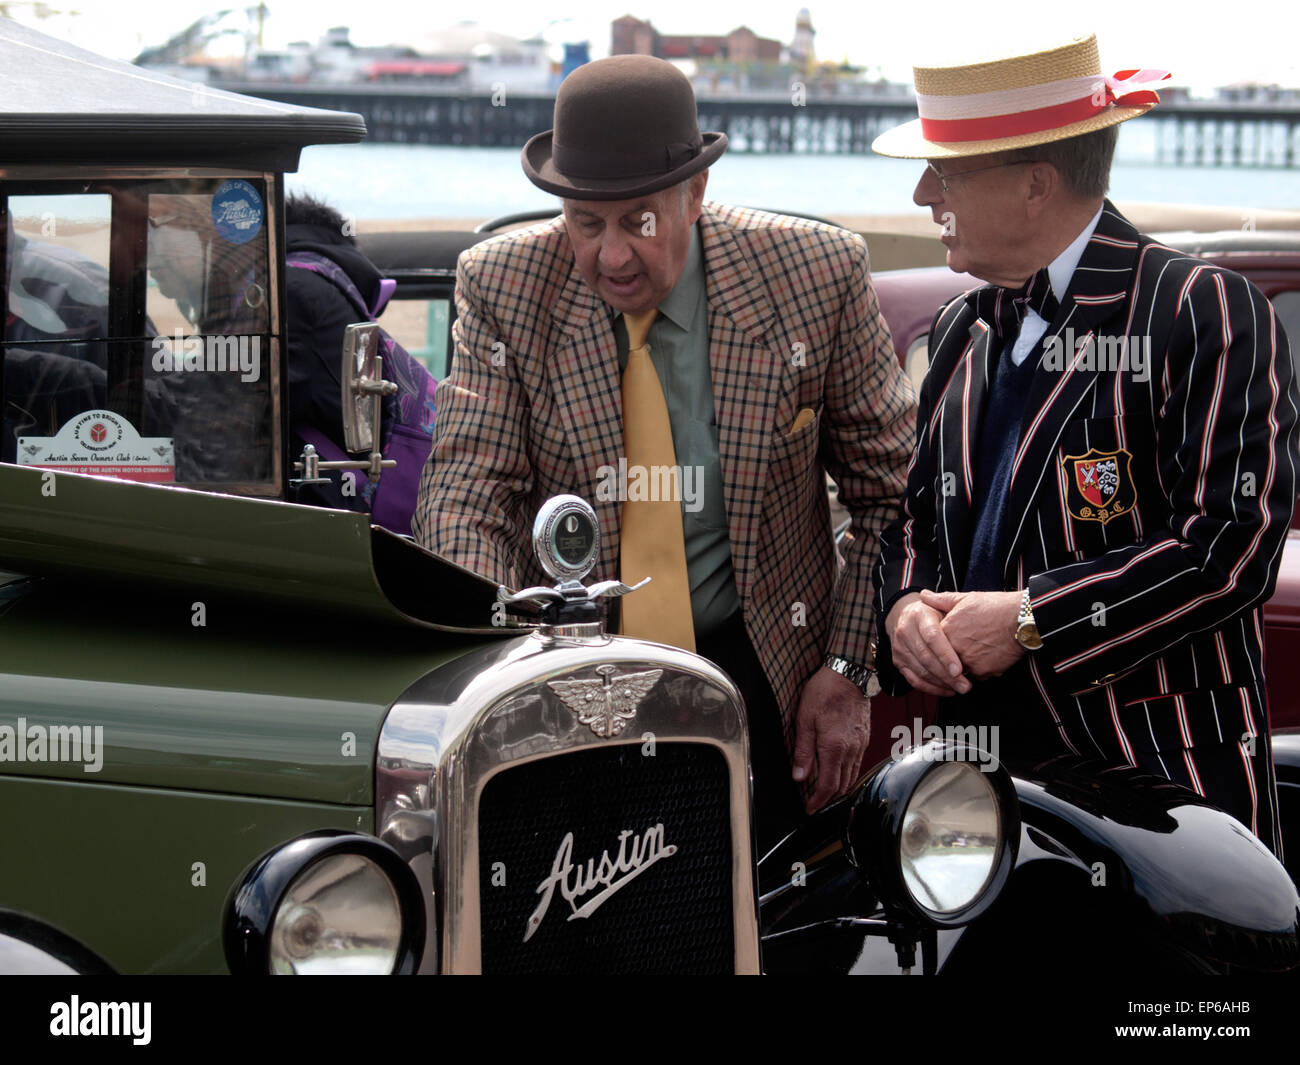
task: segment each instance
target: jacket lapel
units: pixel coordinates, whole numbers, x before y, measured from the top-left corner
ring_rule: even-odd
[[[745,255],[739,236],[706,205],[700,220],[705,275],[712,388],[718,431],[720,460],[737,590],[742,602],[748,597],[759,534],[774,411],[785,366],[777,337],[769,344],[767,334],[773,330],[775,317],[770,296]]]
[[[547,357],[548,371],[578,478],[573,490],[595,505],[601,520],[603,570],[616,574],[619,549],[619,508],[600,500],[601,466],[616,466],[623,451],[622,411],[616,340],[607,306],[587,288],[570,256],[571,267],[564,290],[551,309],[560,338]]]
[[[974,316],[960,315],[953,324],[953,330],[963,329],[962,322],[970,322],[962,338],[966,348],[957,362],[942,396],[937,448],[940,483],[935,489],[940,493],[943,505],[937,508],[939,544],[955,589],[962,586],[971,551],[970,539],[979,452],[979,443],[992,370],[991,356],[997,344],[993,323],[996,319],[996,305],[1002,291],[990,286],[968,294],[965,299]]]
[[[1138,233],[1107,199],[1095,231],[1085,247],[1055,320],[1050,324],[1042,343],[1042,358],[1028,398],[1012,472],[1004,537],[1008,548],[1003,577],[1009,578],[1013,560],[1019,556],[1021,541],[1030,528],[1029,514],[1047,476],[1055,476],[1056,453],[1061,434],[1091,389],[1115,373],[1097,357],[1096,337],[1121,333],[1138,251]]]

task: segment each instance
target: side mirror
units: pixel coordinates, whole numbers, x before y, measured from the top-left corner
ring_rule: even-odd
[[[383,361],[379,353],[379,327],[372,323],[357,323],[346,326],[340,372],[342,414],[345,449],[352,454],[369,452],[367,460],[322,461],[314,445],[307,443],[299,460],[292,465],[302,475],[289,481],[290,487],[328,483],[328,479],[321,477],[321,470],[365,470],[372,483],[378,484],[383,469],[395,468],[397,461],[383,458],[377,446],[382,438],[382,398],[397,393],[397,385],[383,379]]]
[[[371,450],[380,427],[382,392],[373,390],[374,383],[383,384],[382,360],[379,356],[379,327],[372,323],[356,323],[346,327],[340,368],[341,402],[346,450],[354,454]]]

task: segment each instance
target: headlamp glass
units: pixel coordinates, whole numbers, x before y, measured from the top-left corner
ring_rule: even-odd
[[[919,783],[904,814],[899,841],[900,862],[905,885],[915,902],[923,909],[938,914],[953,914],[977,901],[992,876],[1001,850],[1002,830],[996,793],[984,772],[968,762],[946,762],[933,767]]]
[[[328,856],[310,865],[288,887],[276,912],[270,942],[270,968],[274,974],[388,974],[394,970],[402,934],[401,906],[391,881],[377,864],[362,855],[343,853]]]

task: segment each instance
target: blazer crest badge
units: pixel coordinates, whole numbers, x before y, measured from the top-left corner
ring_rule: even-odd
[[[1123,448],[1104,452],[1092,447],[1085,455],[1067,455],[1062,461],[1065,473],[1067,508],[1071,516],[1077,520],[1100,522],[1103,526],[1111,520],[1132,510],[1136,503],[1136,491],[1130,471],[1131,454]]]

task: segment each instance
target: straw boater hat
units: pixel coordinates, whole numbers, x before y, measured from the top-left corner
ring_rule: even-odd
[[[1168,72],[1148,69],[1122,71],[1112,77],[1103,76],[1094,34],[1045,51],[959,66],[939,67],[913,67],[919,118],[879,135],[872,147],[878,154],[906,158],[947,158],[985,154],[1061,140],[1107,127],[1141,115],[1159,102],[1157,93],[1144,87],[1169,77]]]
[[[727,148],[726,134],[699,131],[696,103],[690,80],[669,62],[646,55],[618,55],[577,67],[562,83],[555,102],[554,128],[531,138],[522,151],[522,166],[533,184],[564,199],[617,200],[642,196],[677,184],[709,166]]]

